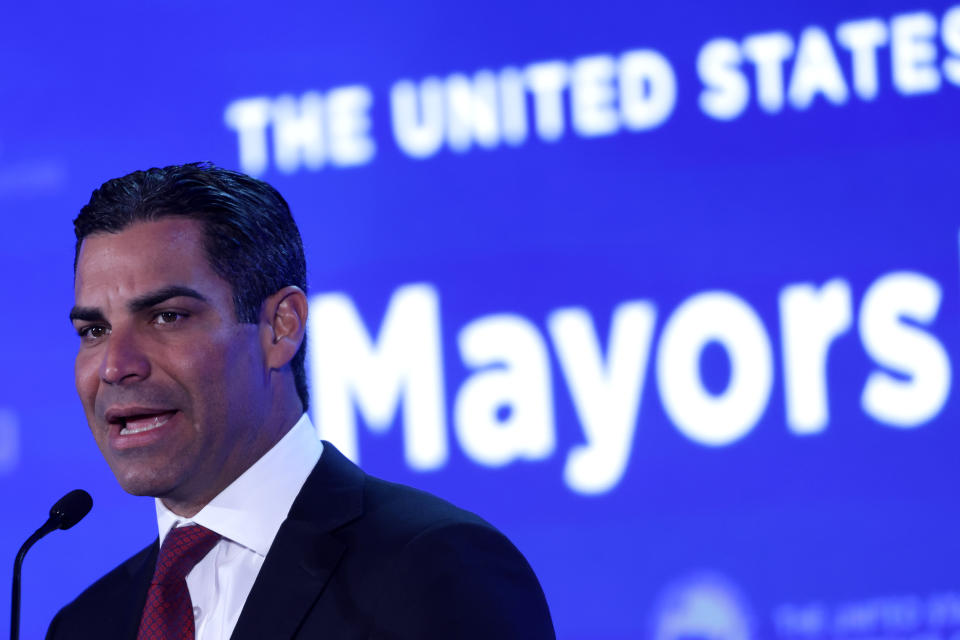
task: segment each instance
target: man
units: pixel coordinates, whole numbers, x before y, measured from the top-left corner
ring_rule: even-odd
[[[122,487],[130,493],[155,497],[160,538],[90,587],[54,617],[47,638],[325,638],[554,638],[549,612],[535,575],[514,546],[485,521],[427,494],[369,477],[316,435],[305,412],[309,401],[304,368],[307,312],[305,261],[299,232],[282,197],[269,184],[201,163],[132,173],[101,185],[76,219],[75,304],[70,316],[79,337],[75,382],[94,438]]]

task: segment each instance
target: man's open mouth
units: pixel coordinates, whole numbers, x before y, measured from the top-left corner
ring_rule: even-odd
[[[112,421],[120,426],[119,434],[122,436],[146,432],[160,427],[167,423],[177,411],[165,411],[164,412],[137,414],[119,417]]]

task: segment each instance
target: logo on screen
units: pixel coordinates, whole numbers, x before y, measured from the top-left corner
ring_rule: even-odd
[[[662,591],[654,606],[651,618],[653,640],[751,640],[755,639],[753,618],[749,605],[738,587],[725,577],[714,572],[704,571],[684,576],[667,585]]]

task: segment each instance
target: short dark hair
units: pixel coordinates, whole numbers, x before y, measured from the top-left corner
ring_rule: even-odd
[[[150,221],[170,216],[181,216],[200,221],[204,231],[204,244],[209,264],[216,273],[231,285],[237,321],[244,323],[258,323],[261,304],[266,298],[285,286],[295,285],[307,292],[305,258],[300,234],[285,200],[271,185],[241,173],[217,167],[210,163],[190,163],[134,172],[108,181],[95,190],[74,221],[76,240],[74,273],[84,237],[97,233],[118,233],[135,222]],[[310,402],[305,369],[306,338],[291,362],[298,394],[305,410]]]

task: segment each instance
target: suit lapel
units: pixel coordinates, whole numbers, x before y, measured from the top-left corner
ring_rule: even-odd
[[[245,604],[232,636],[232,640],[249,640],[269,638],[292,638],[335,570],[346,545],[330,533],[360,516],[362,512],[364,474],[329,443],[324,442],[323,454],[305,483],[273,542]]]

